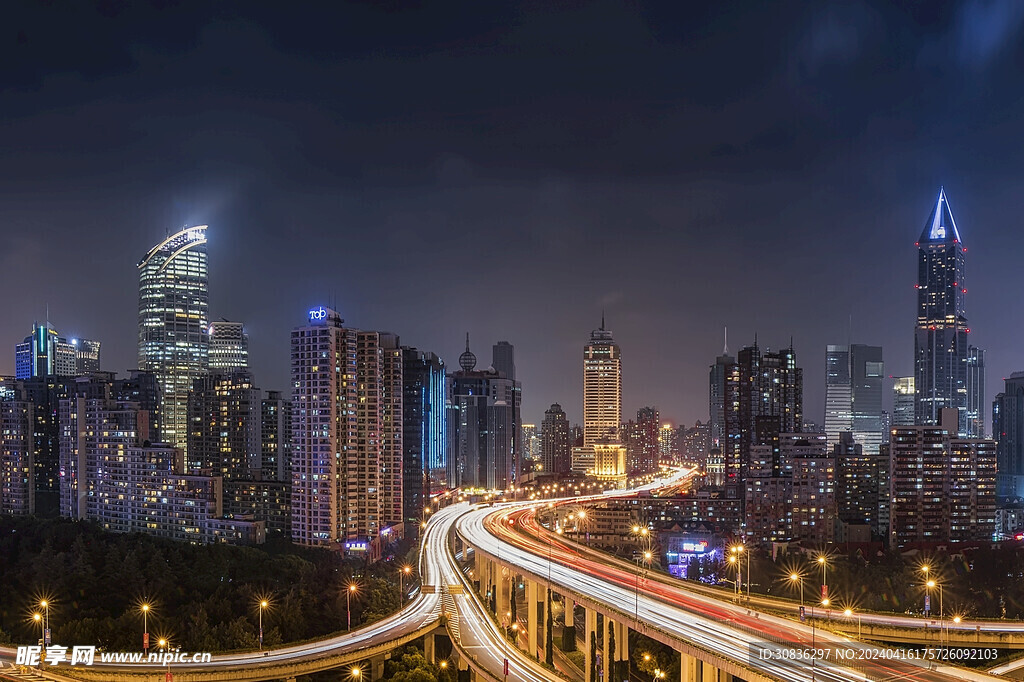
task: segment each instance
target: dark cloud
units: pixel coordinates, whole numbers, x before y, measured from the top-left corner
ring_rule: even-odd
[[[720,350],[725,325],[734,349],[757,337],[774,348],[793,340],[806,371],[808,415],[821,412],[824,344],[844,340],[852,316],[855,341],[883,344],[891,373],[909,372],[915,266],[913,243],[943,182],[970,250],[970,317],[979,345],[990,347],[990,393],[997,377],[1019,368],[1019,323],[1000,305],[1001,293],[1024,285],[1014,263],[1022,110],[1017,84],[1022,52],[1020,3],[639,3],[605,2],[313,3],[292,8],[269,2],[14,3],[0,29],[0,274],[2,309],[0,372],[13,371],[13,346],[46,311],[62,332],[101,338],[108,368],[122,370],[135,365],[136,260],[167,231],[189,222],[210,224],[212,314],[248,322],[256,372],[264,388],[287,386],[287,334],[309,304],[334,300],[352,325],[397,331],[405,341],[456,358],[468,329],[479,357],[499,338],[516,344],[528,420],[557,400],[579,420],[581,347],[604,311],[625,357],[626,409],[657,403],[667,417],[689,421],[706,416],[706,367]]]

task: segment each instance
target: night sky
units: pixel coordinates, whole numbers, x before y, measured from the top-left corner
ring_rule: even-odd
[[[793,341],[805,373],[805,416],[822,421],[826,343],[882,344],[889,374],[912,373],[917,238],[943,184],[968,251],[968,312],[974,344],[988,349],[988,394],[1024,363],[1020,309],[1024,138],[1024,2],[904,3],[599,2],[153,3],[41,3],[27,0],[6,4],[0,44],[0,375],[14,372],[14,347],[45,314],[62,334],[102,340],[105,370],[136,367],[138,260],[156,241],[187,224],[210,224],[211,315],[246,322],[257,383],[265,389],[288,389],[289,330],[305,321],[308,307],[333,302],[351,326],[388,330],[456,365],[467,330],[484,367],[497,339],[515,344],[525,421],[539,421],[550,402],[561,402],[574,423],[581,420],[582,347],[603,312],[623,353],[625,415],[648,403],[676,422],[707,418],[707,367],[721,351],[724,325],[733,351],[754,339],[774,350]]]

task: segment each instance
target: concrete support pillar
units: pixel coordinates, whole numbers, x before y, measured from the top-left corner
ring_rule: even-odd
[[[705,662],[702,662],[702,682],[719,682],[719,670],[714,666]]]
[[[495,562],[496,569],[495,576],[495,580],[497,614],[499,621],[507,617],[504,615],[510,611],[509,578],[505,575],[508,571]]]
[[[563,596],[563,629],[561,646],[564,651],[576,651],[576,640],[575,636],[576,630],[574,624],[574,615],[575,603],[573,599],[568,596]]]
[[[680,682],[701,682],[700,675],[701,675],[700,666],[701,662],[693,656],[682,651],[680,654],[681,659],[680,664]]]
[[[424,636],[424,656],[429,662],[434,663],[435,661],[435,636],[432,631]]]
[[[382,680],[384,677],[384,666],[385,660],[384,656],[378,656],[371,659],[370,664],[370,680]]]
[[[611,642],[611,634],[615,625],[614,621],[605,616],[602,626],[603,631],[601,636],[603,641],[601,663],[600,668],[603,672],[602,680],[608,682],[612,679],[611,674],[613,667],[612,655],[610,646]]]
[[[629,627],[627,623],[623,622],[616,622],[616,642],[617,660],[622,661],[629,661],[629,640],[628,642]]]
[[[593,654],[596,650],[597,643],[595,639],[597,627],[597,612],[591,609],[585,609],[584,625],[585,629],[584,640],[585,644],[584,651],[584,682],[598,682],[593,678],[591,662]]]
[[[574,626],[574,612],[575,604],[574,600],[567,596],[563,598],[564,604],[564,626]]]
[[[537,606],[538,608],[538,585],[534,580],[527,579],[525,584],[526,590],[527,626],[527,651],[530,656],[536,659],[538,654],[538,648],[537,644],[539,634]]]

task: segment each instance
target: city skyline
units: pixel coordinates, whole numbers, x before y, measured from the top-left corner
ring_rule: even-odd
[[[543,11],[478,8],[455,21],[442,10],[392,12],[341,6],[273,23],[258,5],[247,15],[201,8],[175,15],[176,40],[158,10],[142,7],[70,17],[57,8],[25,8],[14,21],[25,39],[6,47],[10,87],[0,95],[14,147],[1,164],[6,179],[3,284],[37,283],[9,302],[0,347],[11,349],[46,312],[60,333],[102,341],[105,368],[121,372],[134,367],[135,257],[183,225],[210,224],[210,319],[243,320],[251,337],[251,367],[261,387],[283,390],[288,386],[288,332],[310,306],[333,303],[359,327],[390,330],[454,364],[466,329],[476,338],[505,339],[516,346],[526,421],[540,423],[549,404],[561,403],[573,424],[582,422],[577,341],[605,311],[624,352],[624,411],[652,404],[676,424],[706,419],[706,374],[728,325],[738,347],[757,339],[773,351],[793,342],[805,371],[806,417],[821,422],[824,408],[824,347],[845,341],[852,316],[856,342],[884,347],[887,375],[912,376],[915,240],[944,185],[970,253],[968,308],[990,372],[984,405],[990,405],[1002,378],[1024,366],[1014,346],[1021,324],[1001,311],[1001,293],[1024,283],[1012,264],[1015,166],[1001,121],[1013,120],[1023,107],[999,86],[1014,70],[1023,13],[1004,8],[903,9],[853,6],[736,13],[708,7],[687,20],[670,10],[609,6]],[[345,33],[358,23],[370,39],[328,42],[325,33],[302,34],[309,25],[330,25]],[[551,55],[545,41],[570,27],[584,38]],[[110,44],[100,52],[67,35],[69,22]],[[233,88],[224,91],[224,70],[240,52],[251,54],[255,68],[229,71]],[[466,287],[469,280],[513,275],[515,287]],[[407,95],[398,100],[367,82],[390,77]],[[482,86],[471,101],[449,83],[469,78]],[[568,81],[594,62],[608,66],[601,78]],[[436,306],[406,295],[424,282],[436,296]],[[494,26],[503,39],[523,47],[517,56],[495,48]],[[337,253],[351,259],[345,277],[330,275]],[[775,26],[778,45],[745,40]],[[523,81],[519,69],[540,60],[549,67]],[[868,77],[877,59],[889,60],[886,80]],[[0,374],[14,374],[13,352],[0,353]],[[752,275],[776,263],[769,288]],[[707,24],[717,27],[715,41],[696,39]],[[720,65],[705,75],[690,67],[706,60]],[[749,59],[725,60],[742,41]],[[609,274],[594,288],[585,275],[598,270]],[[814,100],[842,102],[825,116]],[[450,258],[466,265],[458,273],[442,264]],[[683,78],[667,88],[664,69]],[[723,279],[720,261],[737,267]],[[268,99],[264,78],[280,92]],[[547,305],[555,291],[566,305]],[[542,110],[553,123],[535,123]]]

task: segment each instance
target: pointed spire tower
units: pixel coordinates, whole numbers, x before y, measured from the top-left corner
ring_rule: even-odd
[[[466,336],[466,348],[459,358],[459,362],[460,366],[464,372],[468,372],[473,371],[477,363],[477,359],[474,353],[470,351],[469,334],[467,331]]]
[[[939,424],[943,408],[956,408],[960,410],[960,434],[966,434],[968,332],[964,300],[967,290],[965,284],[965,255],[967,250],[963,245],[944,190],[941,186],[936,202],[924,226],[918,241],[917,319],[915,333],[915,421],[919,424]]]

